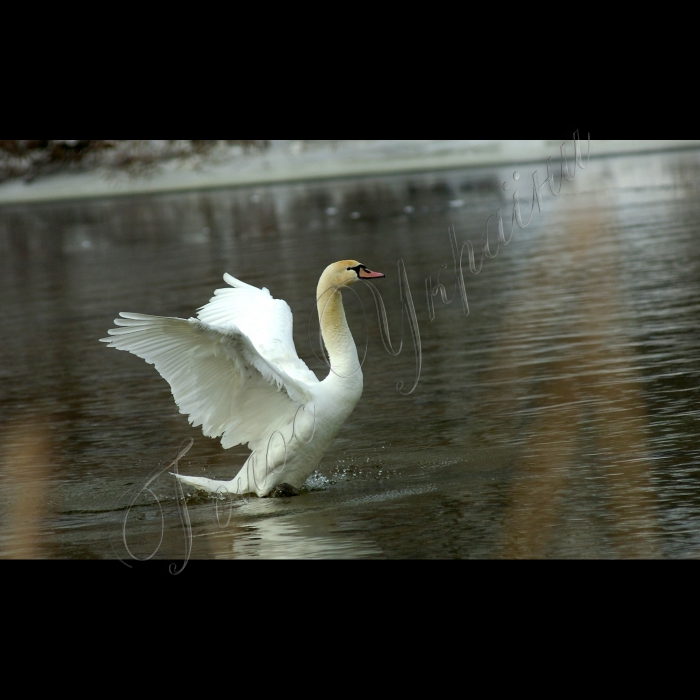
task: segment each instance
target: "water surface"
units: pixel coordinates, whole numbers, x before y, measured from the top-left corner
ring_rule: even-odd
[[[192,494],[186,501],[192,525],[192,558],[504,558],[695,557],[700,551],[700,337],[700,198],[700,151],[594,159],[554,196],[543,186],[541,212],[473,276],[464,262],[469,314],[466,318],[458,296],[447,306],[437,297],[431,322],[424,280],[441,272],[448,296],[454,292],[449,227],[454,225],[458,242],[479,240],[487,218],[501,206],[509,229],[513,192],[518,188],[527,222],[534,170],[546,177],[544,164],[510,167],[0,208],[0,293],[3,304],[3,340],[0,351],[0,557],[126,558],[115,502],[159,465],[167,466],[186,437],[195,443],[179,464],[180,472],[230,480],[249,453],[242,447],[224,450],[178,413],[166,382],[143,360],[99,344],[119,310],[188,318],[221,286],[224,271],[252,284],[265,287],[292,307],[298,353],[321,378],[327,370],[313,355],[318,343],[309,328],[318,276],[329,262],[352,257],[388,275],[377,283],[386,303],[394,345],[401,333],[397,262],[404,260],[420,331],[423,365],[416,390],[405,396],[416,375],[412,338],[405,324],[403,353],[394,358],[383,349],[371,295],[359,285],[343,298],[360,352],[368,342],[364,395],[300,497],[289,499],[242,499],[215,512],[215,501]],[[163,508],[163,537],[155,558],[182,560],[186,546],[171,479],[166,472],[152,488]],[[145,557],[157,548],[161,534],[160,509],[149,493],[138,500],[126,528],[133,554]]]

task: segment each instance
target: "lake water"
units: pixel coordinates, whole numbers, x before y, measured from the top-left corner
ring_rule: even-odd
[[[376,283],[386,303],[394,345],[402,335],[397,262],[403,259],[418,320],[422,366],[416,390],[404,396],[416,379],[416,360],[408,324],[404,322],[404,349],[397,358],[384,351],[371,293],[360,284],[344,295],[346,311],[361,354],[367,338],[364,395],[300,496],[286,499],[238,499],[232,504],[190,494],[185,503],[191,524],[191,558],[683,558],[700,555],[700,151],[593,159],[554,197],[546,184],[540,190],[542,209],[474,276],[464,254],[464,279],[470,314],[465,316],[459,294],[446,306],[437,294],[432,322],[426,296],[426,278],[440,273],[449,297],[455,289],[449,227],[454,226],[459,247],[469,238],[478,245],[487,219],[501,207],[508,236],[514,191],[518,190],[525,223],[530,211],[533,172],[546,179],[545,163],[493,168],[0,208],[0,296],[4,313],[0,355],[0,557],[129,558],[122,539],[123,495],[159,467],[165,471],[135,503],[124,531],[132,554],[182,563],[188,543],[168,466],[185,438],[195,440],[177,467],[186,474],[231,480],[249,453],[242,447],[224,450],[179,413],[166,382],[144,360],[99,344],[119,310],[188,318],[223,285],[223,272],[269,290],[292,306],[297,352],[321,378],[328,370],[314,357],[309,331],[318,276],[329,262],[352,257],[387,275]],[[490,247],[496,251],[497,229],[491,227]]]

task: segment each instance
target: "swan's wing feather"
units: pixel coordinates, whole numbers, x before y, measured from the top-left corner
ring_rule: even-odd
[[[180,412],[188,415],[191,425],[201,426],[205,436],[222,437],[223,448],[249,443],[252,450],[256,449],[260,440],[289,423],[300,406],[312,399],[307,386],[276,366],[258,352],[248,336],[232,323],[223,329],[193,318],[188,320],[122,312],[115,323],[118,327],[109,330],[110,337],[101,339],[112,347],[128,351],[153,364],[170,385]]]
[[[318,383],[317,377],[298,356],[293,342],[293,319],[291,309],[284,300],[274,299],[266,288],[259,289],[225,274],[224,279],[231,287],[216,290],[209,303],[198,309],[198,318],[209,325],[226,328],[232,324],[242,331],[251,341],[256,350],[265,358],[291,376],[308,384]]]

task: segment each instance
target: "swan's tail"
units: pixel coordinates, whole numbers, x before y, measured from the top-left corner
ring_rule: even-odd
[[[195,488],[213,495],[242,495],[246,492],[240,479],[229,481],[216,480],[200,477],[188,476],[172,473],[181,483]]]

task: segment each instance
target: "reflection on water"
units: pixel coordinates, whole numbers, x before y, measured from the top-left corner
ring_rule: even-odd
[[[6,425],[0,444],[3,448],[2,461],[2,508],[3,516],[0,534],[0,550],[5,558],[39,558],[46,553],[44,538],[45,521],[48,515],[47,493],[52,479],[51,468],[52,457],[49,443],[42,431],[35,423],[35,417],[29,415],[27,419],[10,421]]]
[[[213,501],[190,494],[187,504],[192,523],[192,558],[361,557],[694,557],[700,550],[700,344],[700,254],[694,239],[700,225],[700,151],[594,160],[555,198],[542,188],[543,211],[476,275],[464,272],[470,315],[465,319],[458,293],[450,306],[436,298],[432,323],[425,297],[425,277],[440,278],[452,295],[450,225],[455,224],[458,242],[479,239],[487,217],[510,202],[500,183],[512,180],[512,169],[488,169],[44,205],[0,208],[0,279],[5,331],[0,349],[0,555],[6,557],[115,557],[109,545],[110,513],[116,501],[156,467],[168,465],[185,437],[195,442],[178,466],[182,473],[230,480],[248,455],[244,448],[225,449],[190,426],[174,405],[168,386],[149,365],[128,354],[108,352],[98,342],[120,310],[189,318],[212,294],[225,270],[288,301],[295,316],[295,341],[300,355],[320,377],[327,371],[313,355],[308,327],[318,275],[330,261],[352,257],[388,274],[381,287],[395,348],[401,323],[396,261],[404,260],[419,323],[423,354],[421,379],[410,397],[396,391],[397,382],[413,385],[415,361],[406,324],[403,353],[394,358],[383,349],[370,290],[358,289],[367,315],[369,344],[363,396],[304,493],[293,499],[238,499],[220,504],[218,526]],[[161,534],[160,510],[151,495],[138,500],[128,520],[129,548],[143,558],[156,548]],[[168,472],[153,487],[163,509],[163,540],[155,558],[182,560],[186,544]],[[348,318],[359,346],[364,346],[364,312],[354,295],[345,295]]]
[[[578,531],[577,522],[586,522],[595,504],[595,543],[588,553],[593,556],[606,550],[621,555],[649,557],[657,553],[655,493],[651,481],[651,455],[646,429],[646,408],[625,315],[629,302],[621,283],[621,267],[624,249],[599,212],[605,193],[598,193],[590,207],[573,213],[554,236],[545,234],[528,273],[534,280],[523,308],[516,301],[497,334],[497,351],[490,356],[495,365],[489,368],[489,402],[504,414],[504,425],[517,434],[521,445],[519,471],[522,478],[515,481],[504,523],[506,556],[542,556],[562,554],[558,530]],[[522,361],[523,348],[529,348],[530,361]],[[588,494],[587,481],[595,483],[595,493]]]

